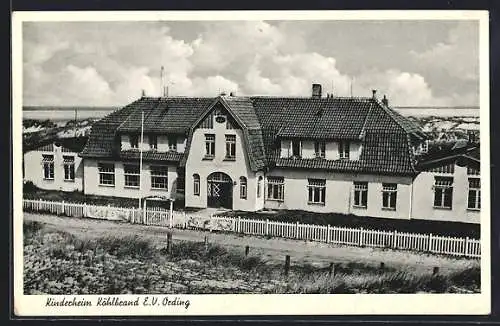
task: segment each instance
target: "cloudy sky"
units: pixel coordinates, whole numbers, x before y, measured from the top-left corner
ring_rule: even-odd
[[[371,88],[387,95],[392,105],[403,106],[424,106],[478,105],[479,89],[479,27],[477,22],[457,21],[246,21],[221,22],[24,22],[23,27],[23,105],[59,105],[112,106],[123,105],[138,98],[144,88],[146,95],[156,96],[160,94],[160,66],[164,67],[170,95],[203,96],[215,96],[221,91],[233,91],[240,95],[266,95],[309,96],[312,82],[322,83],[323,91],[349,97],[352,83],[353,96],[371,96]]]

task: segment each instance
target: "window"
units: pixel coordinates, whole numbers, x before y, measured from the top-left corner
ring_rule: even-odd
[[[51,180],[55,179],[54,178],[54,155],[42,155],[43,171],[44,175],[44,179]]]
[[[63,156],[64,177],[65,182],[66,181],[74,181],[75,179],[75,158],[72,156]]]
[[[311,204],[320,204],[324,205],[325,203],[326,185],[326,181],[323,179],[308,179],[308,203]]]
[[[270,176],[266,179],[268,179],[268,187],[267,198],[271,200],[283,201],[284,199],[284,178],[282,177],[276,177]]]
[[[467,167],[467,174],[470,175],[480,175],[480,170],[472,167]]]
[[[263,177],[261,176],[258,177],[257,192],[257,198],[260,198],[261,196],[262,188],[261,190],[262,186]]]
[[[429,172],[431,172],[443,174],[453,174],[454,172],[455,165],[453,162],[452,164],[444,165],[445,166],[440,166],[433,168],[428,169]]]
[[[158,148],[158,139],[157,135],[150,135],[149,138],[149,143],[150,149],[155,150]]]
[[[198,174],[194,174],[193,177],[193,191],[194,195],[199,196],[200,194],[200,176]]]
[[[153,189],[164,190],[168,190],[168,167],[166,166],[152,165],[151,167],[150,165],[151,183],[151,188]]]
[[[301,157],[301,141],[297,140],[293,140],[291,141],[292,149],[292,156],[295,157]]]
[[[129,136],[130,144],[131,148],[136,149],[140,146],[138,146],[139,144],[139,139],[138,135],[131,135]]]
[[[247,181],[246,177],[240,177],[240,198],[243,199],[247,199]]]
[[[397,184],[386,183],[382,183],[382,207],[385,209],[390,209],[395,210],[396,208],[397,192]]]
[[[434,192],[434,207],[439,208],[447,208],[451,209],[452,207],[453,177],[435,177]]]
[[[234,135],[227,135],[225,136],[226,140],[226,159],[235,159],[236,147],[236,136]]]
[[[140,187],[140,175],[139,166],[134,164],[127,164],[125,165],[124,166],[125,186],[125,187],[138,188]]]
[[[99,184],[101,185],[105,185],[114,186],[115,182],[115,168],[114,163],[99,163],[98,165],[99,177]]]
[[[205,151],[206,149],[205,156],[208,157],[214,157],[215,155],[215,135],[213,134],[205,134]]]
[[[171,136],[169,137],[168,138],[168,145],[169,151],[177,151],[177,141],[176,137]]]
[[[318,158],[325,158],[325,154],[326,150],[325,149],[326,147],[325,142],[322,142],[316,141],[314,145],[315,145],[315,157]]]
[[[339,144],[339,155],[340,159],[349,159],[350,147],[350,145],[348,141],[340,141]]]
[[[429,142],[430,141],[426,140],[420,144],[420,152],[422,153],[426,153],[428,152]]]
[[[368,185],[368,183],[366,182],[354,182],[354,207],[365,208],[367,208]]]
[[[469,178],[468,181],[469,181],[468,200],[468,209],[479,210],[480,210],[481,206],[481,198],[480,179],[478,178]]]

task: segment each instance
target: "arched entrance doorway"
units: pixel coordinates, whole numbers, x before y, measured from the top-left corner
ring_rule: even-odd
[[[222,207],[232,209],[232,191],[233,187],[232,180],[227,174],[220,172],[214,172],[207,177],[207,207],[215,207],[217,208]]]

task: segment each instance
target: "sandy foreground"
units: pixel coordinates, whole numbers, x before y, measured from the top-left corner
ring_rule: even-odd
[[[382,262],[388,267],[392,267],[420,274],[432,273],[433,267],[437,266],[443,274],[479,265],[479,260],[449,257],[407,251],[343,246],[316,242],[277,238],[268,239],[263,237],[247,236],[213,232],[177,229],[173,229],[173,241],[203,241],[206,235],[209,242],[214,243],[243,252],[248,244],[252,256],[260,255],[266,260],[272,263],[284,262],[285,255],[291,255],[291,264],[311,264],[319,267],[328,266],[331,262],[338,263],[354,262],[377,266]],[[157,246],[165,246],[168,228],[102,220],[83,218],[61,217],[52,215],[36,214],[24,212],[24,221],[37,221],[46,224],[46,228],[63,231],[85,239],[104,237],[109,236],[117,237],[136,236],[153,241]]]

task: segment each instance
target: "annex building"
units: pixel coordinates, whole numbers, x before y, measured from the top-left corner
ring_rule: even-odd
[[[274,97],[221,95],[213,98],[179,97],[143,97],[110,114],[94,124],[87,143],[80,152],[67,155],[63,149],[47,146],[25,154],[26,178],[42,188],[66,190],[81,190],[86,194],[135,198],[155,196],[184,201],[187,208],[223,207],[234,210],[255,211],[266,209],[282,209],[327,212],[399,219],[422,219],[479,223],[480,193],[479,149],[469,144],[443,152],[427,153],[427,137],[419,126],[393,110],[385,97],[379,101],[375,92],[371,98],[322,96],[321,85],[313,84],[311,97]],[[74,170],[66,173],[71,160]]]

